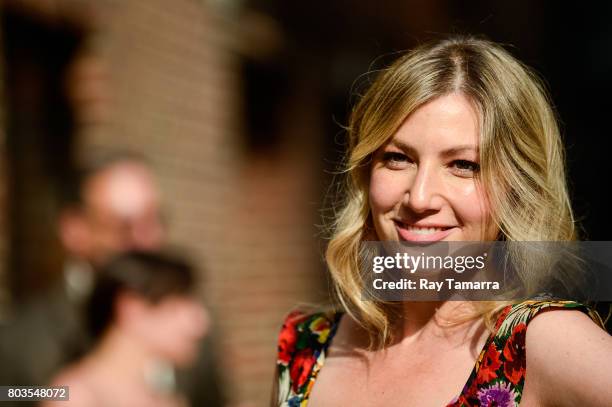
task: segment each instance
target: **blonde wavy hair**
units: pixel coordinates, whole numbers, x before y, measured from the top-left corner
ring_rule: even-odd
[[[479,113],[480,139],[480,172],[477,178],[478,185],[483,188],[492,210],[488,226],[495,226],[499,232],[498,239],[511,242],[532,241],[569,241],[578,238],[567,189],[563,146],[555,114],[543,82],[537,75],[498,44],[471,36],[456,36],[447,39],[422,45],[405,54],[389,67],[383,70],[354,107],[348,125],[348,148],[343,170],[342,200],[337,207],[325,256],[334,285],[336,296],[342,308],[370,333],[371,347],[382,347],[393,339],[392,320],[394,304],[377,301],[363,301],[361,297],[365,280],[360,273],[361,243],[371,239],[373,231],[368,197],[371,159],[373,154],[390,139],[408,116],[425,103],[441,96],[456,92],[462,93],[473,103]],[[505,302],[478,303],[478,312],[472,318],[484,317],[489,327]],[[523,265],[522,270],[531,270],[532,257],[522,251],[521,247],[508,253],[513,264]],[[527,287],[535,287],[542,274],[525,271],[520,277]]]

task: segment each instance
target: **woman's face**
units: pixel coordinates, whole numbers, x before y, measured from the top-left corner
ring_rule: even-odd
[[[375,153],[371,167],[369,199],[374,226],[379,240],[398,240],[418,242],[451,241],[476,241],[493,239],[496,234],[492,231],[484,233],[485,225],[489,215],[489,210],[483,191],[478,188],[475,177],[479,170],[479,125],[477,112],[466,97],[457,92],[431,100],[411,114],[390,140]]]

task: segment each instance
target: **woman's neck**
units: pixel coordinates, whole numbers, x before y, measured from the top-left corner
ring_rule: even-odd
[[[479,321],[469,316],[473,316],[475,311],[473,305],[467,301],[456,301],[414,302],[406,301],[401,304],[398,317],[394,325],[394,331],[398,342],[402,342],[417,339],[424,334],[432,334],[453,337],[458,334],[464,334]]]

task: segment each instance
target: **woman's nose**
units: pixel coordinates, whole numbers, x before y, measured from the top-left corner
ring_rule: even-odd
[[[404,203],[413,211],[417,213],[421,213],[429,211],[436,211],[440,209],[441,205],[440,189],[441,185],[440,175],[432,165],[426,164],[422,164],[418,166],[413,178],[406,191]]]

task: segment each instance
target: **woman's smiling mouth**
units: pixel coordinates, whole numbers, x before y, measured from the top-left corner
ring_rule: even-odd
[[[433,242],[441,240],[448,236],[455,228],[455,226],[449,226],[429,224],[423,224],[417,225],[404,222],[395,219],[394,221],[400,240],[416,242]]]

